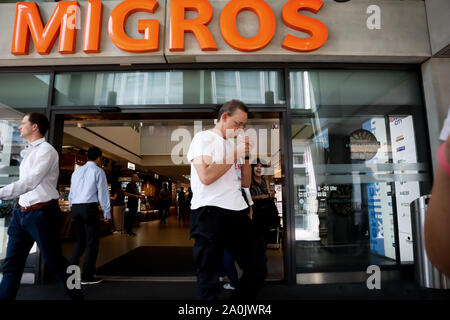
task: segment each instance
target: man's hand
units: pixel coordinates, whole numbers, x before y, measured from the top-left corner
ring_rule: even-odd
[[[238,140],[237,146],[235,152],[235,159],[243,158],[247,156],[249,156],[250,147],[250,143],[249,136],[244,136],[246,137],[242,140]]]
[[[249,209],[249,214],[248,215],[251,220],[253,219],[253,209],[252,208],[254,207],[250,206]]]

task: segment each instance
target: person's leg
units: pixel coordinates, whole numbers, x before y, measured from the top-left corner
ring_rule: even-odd
[[[125,210],[125,206],[121,206],[119,207],[120,209],[119,223],[120,225],[120,232],[123,233],[124,227],[124,220]]]
[[[130,212],[130,233],[133,234],[134,234],[133,231],[133,227],[136,221],[137,213],[137,208],[132,208]]]
[[[24,215],[18,209],[14,209],[13,216],[8,231],[9,236],[6,255],[2,266],[3,272],[3,278],[0,287],[0,301],[9,300],[14,300],[17,294],[28,254],[33,245],[34,239],[21,227],[21,215]]]
[[[219,242],[201,237],[195,239],[193,258],[196,266],[197,274],[197,297],[199,300],[210,301],[216,300],[220,290],[219,283],[219,271],[223,262],[223,246]]]
[[[165,208],[165,222],[167,218],[168,218],[170,210],[169,211],[169,206],[166,205]]]
[[[82,217],[82,211],[84,208],[80,205],[73,205],[71,209],[72,219],[73,224],[76,237],[76,242],[74,247],[72,253],[70,260],[69,260],[71,265],[79,265],[80,261],[80,258],[83,254],[86,248],[86,236],[85,232],[84,221]]]
[[[264,243],[261,236],[257,231],[246,214],[239,213],[227,216],[227,222],[225,228],[225,245],[236,261],[243,272],[242,276],[239,280],[236,289],[233,293],[232,298],[242,300],[255,299],[264,282],[267,272],[266,257]]]
[[[230,252],[226,249],[224,249],[224,266],[226,274],[230,281],[230,285],[234,288],[236,288],[238,281],[238,275],[233,257]]]
[[[113,227],[115,232],[118,232],[119,230],[119,221],[120,207],[116,206],[114,206],[112,207],[113,217]]]
[[[132,232],[132,226],[130,220],[131,213],[131,209],[129,207],[127,212],[125,212],[124,221],[124,226],[127,234],[131,234]]]
[[[61,219],[61,213],[56,200],[53,204],[46,206],[41,210],[37,211],[31,211],[30,219],[27,220],[25,225],[26,229],[36,241],[45,262],[51,271],[52,270],[67,294],[71,299],[78,300],[83,299],[83,295],[80,289],[69,289],[67,286],[67,278],[71,275],[67,273],[69,263],[67,260],[62,254],[59,232]]]
[[[83,266],[82,279],[88,280],[93,278],[95,273],[97,256],[98,256],[99,244],[100,222],[100,213],[96,204],[94,205],[89,205],[86,212],[85,221],[84,228],[85,226],[86,242],[86,253],[84,262]]]

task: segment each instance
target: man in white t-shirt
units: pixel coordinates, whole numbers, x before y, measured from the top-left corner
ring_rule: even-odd
[[[248,109],[242,101],[232,100],[225,103],[219,110],[218,121],[213,129],[200,132],[195,135],[189,149],[187,157],[191,164],[191,185],[193,196],[191,203],[190,236],[195,239],[194,252],[194,260],[197,270],[197,295],[200,300],[215,300],[220,289],[219,282],[219,271],[223,262],[223,254],[226,247],[244,272],[233,294],[233,298],[240,299],[250,299],[254,298],[263,284],[267,273],[265,250],[263,242],[254,227],[250,218],[250,209],[243,196],[242,188],[249,188],[251,181],[251,168],[249,160],[249,141],[248,137],[235,144],[234,140],[243,130],[247,121]]]

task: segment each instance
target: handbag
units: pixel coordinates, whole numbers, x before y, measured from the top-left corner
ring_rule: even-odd
[[[273,198],[268,198],[264,199],[258,200],[254,202],[255,209],[256,219],[260,220],[265,226],[267,228],[277,228],[280,224],[279,213]]]

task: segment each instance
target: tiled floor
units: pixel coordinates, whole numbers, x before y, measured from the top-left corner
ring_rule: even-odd
[[[194,241],[189,239],[189,221],[178,221],[177,216],[170,216],[165,224],[160,224],[159,220],[145,222],[141,222],[139,227],[134,228],[135,237],[131,237],[125,234],[112,234],[101,237],[99,252],[97,260],[97,267],[107,263],[124,254],[136,248],[143,246],[193,246]],[[283,256],[282,249],[267,249],[268,267],[268,280],[279,280],[283,279]],[[64,242],[62,246],[63,254],[68,258],[70,257],[74,243],[72,242]],[[119,273],[116,278],[119,279],[121,275]]]

